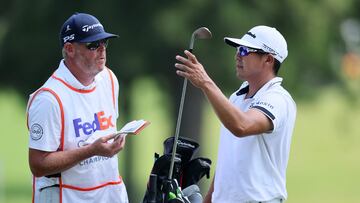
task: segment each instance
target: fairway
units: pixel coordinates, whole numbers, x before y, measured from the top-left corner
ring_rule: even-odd
[[[23,101],[19,95],[12,91],[0,91],[0,114],[3,115],[0,122],[2,132],[0,146],[0,188],[4,191],[0,191],[0,202],[13,203],[23,203],[31,201],[31,176],[27,161],[28,153],[27,144],[28,140],[25,118],[25,101]]]
[[[356,102],[350,102],[334,88],[329,88],[322,91],[314,100],[305,102],[298,102],[298,115],[292,145],[288,169],[287,187],[289,196],[288,203],[319,202],[335,203],[342,202],[359,202],[360,195],[357,183],[360,181],[360,149],[359,145],[360,141],[360,105]],[[0,106],[2,137],[0,144],[0,202],[13,203],[23,203],[31,201],[31,177],[27,160],[27,147],[28,139],[25,121],[25,101],[13,91],[3,90],[0,94]],[[132,87],[133,93],[140,85],[145,93],[140,100],[135,93],[131,96],[137,109],[130,109],[131,115],[135,119],[148,119],[153,123],[142,134],[129,138],[129,143],[133,144],[134,155],[138,160],[133,163],[135,167],[132,175],[136,181],[133,185],[137,188],[136,194],[142,194],[133,198],[131,202],[139,202],[143,195],[149,173],[153,162],[152,158],[155,151],[162,153],[162,141],[174,130],[166,127],[169,121],[167,111],[166,96],[162,94],[155,82],[149,79],[141,79]],[[202,130],[203,137],[201,142],[202,156],[210,157],[216,163],[219,123],[208,104],[204,116],[204,121],[207,127]],[[206,193],[210,180],[203,179],[202,184],[202,193]],[[214,163],[211,171],[213,176],[215,165]],[[120,164],[124,158],[120,156]]]

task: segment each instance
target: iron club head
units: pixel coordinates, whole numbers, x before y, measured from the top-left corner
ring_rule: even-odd
[[[196,38],[201,39],[210,39],[212,36],[212,34],[208,28],[205,27],[201,27],[197,29],[192,33],[189,49],[189,51],[192,52],[194,44]]]
[[[192,52],[194,44],[194,42],[196,38],[203,39],[208,39],[212,37],[212,35],[209,29],[205,27],[200,27],[192,33],[190,44],[189,51]],[[187,84],[187,80],[185,77],[184,81],[181,98],[179,110],[178,118],[177,122],[175,135],[174,139],[174,143],[177,143],[178,141],[180,128],[182,115],[183,108],[186,90]],[[173,144],[172,156],[171,159],[168,178],[171,179],[172,179],[172,175],[174,166],[175,157],[177,144]]]

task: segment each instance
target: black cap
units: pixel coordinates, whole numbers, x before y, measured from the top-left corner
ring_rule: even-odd
[[[84,43],[96,41],[104,39],[119,37],[117,35],[105,32],[104,28],[97,18],[89,14],[83,13],[74,13],[70,18],[66,20],[62,27],[60,31],[60,40],[61,48],[67,42],[79,42]]]

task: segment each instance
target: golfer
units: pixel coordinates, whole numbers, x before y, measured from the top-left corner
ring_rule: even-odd
[[[235,48],[236,75],[239,79],[244,81],[238,89],[227,99],[219,88],[206,72],[203,66],[191,52],[185,51],[186,58],[181,56],[175,56],[179,62],[175,64],[177,74],[186,78],[195,86],[202,90],[222,124],[220,132],[220,138],[217,165],[213,181],[205,198],[205,203],[236,203],[255,202],[278,203],[282,202],[287,198],[286,183],[286,170],[288,162],[291,139],[295,122],[296,112],[296,105],[291,96],[282,86],[282,78],[277,77],[278,71],[288,54],[287,44],[281,33],[275,28],[261,25],[251,28],[241,39],[224,37],[227,44]]]
[[[125,144],[125,137],[114,140],[116,129],[116,121],[118,117],[118,98],[119,86],[117,78],[110,69],[106,67],[106,50],[109,38],[114,38],[119,36],[105,32],[103,25],[94,16],[83,13],[76,13],[65,21],[60,31],[60,42],[64,59],[61,60],[59,66],[42,87],[30,95],[27,109],[29,134],[29,162],[33,177],[33,202],[38,203],[128,203],[126,188],[118,171],[118,162],[117,153],[123,149]],[[90,137],[98,139],[91,143],[87,143]]]

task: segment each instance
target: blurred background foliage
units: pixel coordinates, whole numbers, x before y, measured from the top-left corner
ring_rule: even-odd
[[[107,65],[116,73],[120,83],[120,126],[129,120],[142,118],[150,120],[152,124],[142,135],[128,138],[125,150],[120,153],[120,169],[128,188],[131,202],[140,202],[153,161],[153,152],[161,153],[163,140],[174,133],[183,79],[176,76],[174,69],[175,55],[182,54],[189,44],[191,34],[197,27],[206,26],[213,32],[213,40],[196,41],[194,51],[209,73],[227,96],[242,83],[236,79],[234,67],[234,49],[224,44],[223,36],[240,37],[253,26],[262,24],[275,27],[287,38],[289,55],[280,69],[280,76],[284,78],[284,85],[298,102],[298,116],[288,170],[289,202],[341,202],[345,200],[352,202],[360,202],[360,196],[355,182],[360,180],[358,173],[360,160],[356,157],[359,131],[357,124],[359,120],[360,62],[360,0],[322,0],[316,1],[276,0],[272,1],[254,0],[171,0],[128,1],[121,0],[93,1],[18,0],[8,1],[0,0],[0,83],[0,114],[4,116],[0,121],[4,141],[0,143],[0,202],[29,202],[31,195],[31,176],[27,163],[27,132],[25,126],[25,108],[28,95],[41,86],[57,67],[61,57],[60,44],[58,34],[61,26],[66,19],[75,12],[85,12],[95,15],[102,23],[108,32],[119,34],[121,38],[109,41]],[[181,135],[201,142],[201,156],[209,157],[216,163],[219,122],[200,91],[189,85],[187,93],[181,131]],[[203,180],[202,192],[206,193],[209,180]],[[340,173],[347,174],[346,178],[341,178]]]

